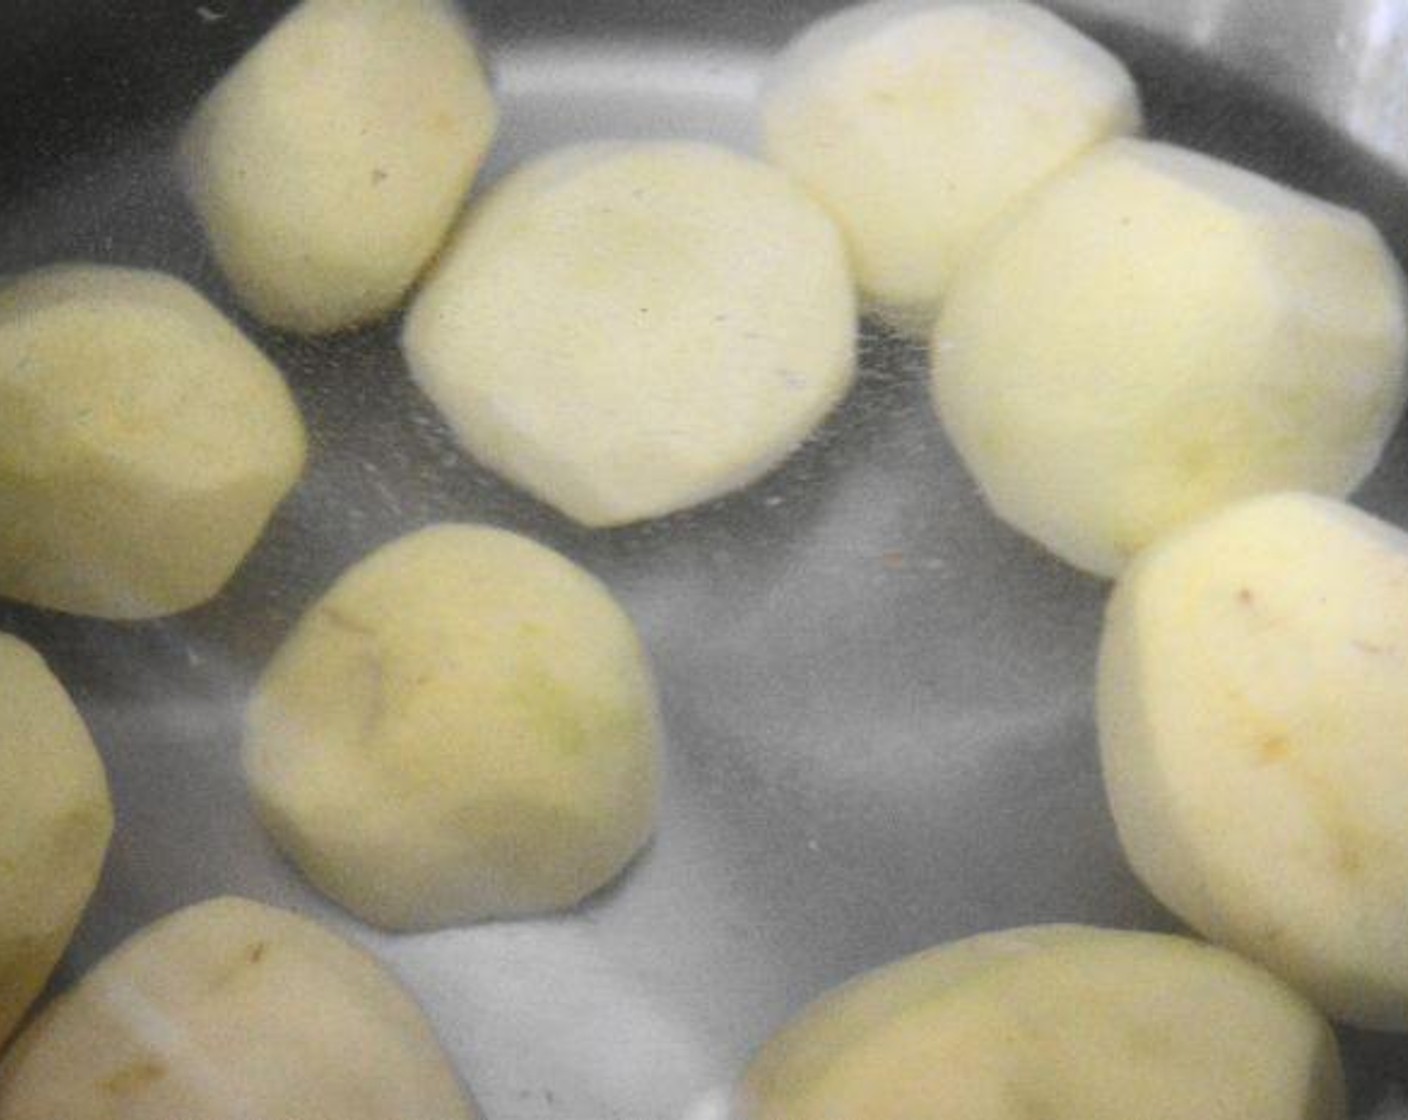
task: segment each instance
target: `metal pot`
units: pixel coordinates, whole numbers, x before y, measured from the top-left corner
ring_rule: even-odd
[[[105,878],[60,978],[70,980],[131,931],[181,904],[236,891],[324,918],[388,959],[422,1000],[488,1115],[503,1120],[703,1117],[755,1045],[805,1001],[854,972],[954,936],[1039,920],[1172,928],[1124,866],[1104,804],[1093,745],[1091,674],[1105,588],[1044,555],[992,520],[931,419],[918,350],[878,331],[867,333],[863,381],[825,430],[775,474],[735,497],[660,522],[606,533],[577,529],[468,461],[403,373],[393,324],[319,342],[274,334],[240,319],[289,375],[316,435],[312,472],[236,580],[213,605],[174,620],[119,627],[0,603],[0,627],[36,642],[75,693],[109,762],[120,822]],[[379,542],[434,519],[489,520],[533,535],[604,575],[635,616],[656,660],[669,725],[670,767],[660,837],[620,884],[572,915],[398,939],[368,931],[317,897],[277,858],[251,817],[236,762],[241,706],[253,677],[302,609],[343,568]],[[190,279],[239,317],[170,175],[169,143],[197,98],[289,6],[282,0],[7,0],[0,20],[0,272],[73,257],[161,267]],[[1064,9],[1129,61],[1146,90],[1151,132],[1208,150],[1368,211],[1399,251],[1408,251],[1408,4],[1403,0],[1083,0]],[[753,81],[771,51],[831,3],[724,0],[483,0],[475,11],[508,109],[489,177],[534,151],[582,136],[689,135],[751,145]],[[1408,1041],[1344,1032],[1358,1117],[1408,1115]],[[1408,438],[1400,436],[1359,500],[1378,514],[1408,523]]]

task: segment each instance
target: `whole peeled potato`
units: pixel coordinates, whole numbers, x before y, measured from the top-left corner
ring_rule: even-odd
[[[84,723],[64,689],[34,650],[15,638],[0,633],[0,1046],[5,1042],[43,986],[66,947],[97,884],[113,827],[113,812],[103,765]]]
[[[323,891],[358,915],[383,927],[415,929],[568,908],[615,877],[646,841],[654,821],[659,743],[654,689],[647,662],[630,622],[601,583],[556,553],[512,533],[481,527],[440,525],[391,543],[356,565],[305,615],[260,682],[249,711],[243,759],[259,812],[280,846]]]
[[[660,516],[724,495],[763,476],[801,444],[848,391],[855,375],[856,306],[844,245],[832,220],[796,186],[770,166],[699,142],[576,145],[544,156],[507,177],[469,218],[414,303],[402,340],[411,370],[471,455],[567,515],[589,526],[612,526]]]
[[[181,158],[187,189],[221,266],[245,307],[267,323],[306,334],[350,328],[389,313],[401,300],[448,234],[497,128],[497,110],[467,24],[454,0],[303,0],[219,84],[198,110],[183,141]]]
[[[1149,550],[1123,577],[1109,608],[1100,660],[1099,727],[1106,779],[1121,839],[1135,871],[1161,900],[1204,935],[1241,952],[1298,986],[1332,1016],[1379,1029],[1408,1030],[1408,672],[1408,535],[1340,502],[1287,493],[1240,503],[1193,525]]]
[[[989,934],[945,945],[864,975],[814,1003],[765,1045],[749,1067],[737,1097],[741,1120],[1185,1120],[1343,1120],[1345,1093],[1334,1036],[1314,1010],[1272,976],[1224,951],[1172,936],[1049,925]]]
[[[1298,488],[1340,497],[1372,469],[1402,412],[1405,395],[1405,314],[1403,278],[1380,236],[1365,218],[1203,155],[1163,144],[1118,140],[1090,154],[1043,191],[965,266],[952,289],[932,343],[934,397],[946,430],[998,516],[1076,566],[1109,577],[1162,534],[1220,505],[1259,493]]]
[[[1036,188],[1094,144],[1139,129],[1141,116],[1138,93],[1128,72],[1115,57],[1054,15],[1032,4],[984,0],[877,0],[843,9],[806,30],[775,61],[762,97],[766,154],[824,204],[846,233],[862,288],[881,313],[915,334],[927,335],[957,267],[968,253]]]
[[[0,596],[72,613],[115,619],[149,618],[194,607],[215,596],[237,568],[303,470],[306,440],[301,418],[279,371],[197,292],[176,279],[159,273],[100,266],[59,266],[28,274],[0,289]]]
[[[305,919],[243,899],[223,898],[173,913],[127,940],[28,1028],[0,1068],[0,1120],[474,1120],[475,1115],[444,1052],[415,1002],[372,957]]]

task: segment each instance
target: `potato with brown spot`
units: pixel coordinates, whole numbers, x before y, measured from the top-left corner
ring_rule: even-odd
[[[1099,722],[1106,778],[1120,835],[1134,869],[1158,897],[1198,931],[1256,960],[1304,990],[1333,1016],[1378,1029],[1408,1030],[1408,756],[1403,737],[1408,718],[1408,536],[1340,502],[1291,493],[1236,505],[1164,541],[1133,566],[1118,586],[1107,617],[1100,667]]]
[[[401,300],[447,236],[497,129],[497,109],[464,15],[452,0],[303,0],[240,62],[203,103],[185,135],[181,157],[188,189],[220,264],[245,307],[272,325],[306,333],[321,333],[353,327],[387,314]]]
[[[160,920],[124,943],[29,1027],[0,1068],[0,1120],[344,1120],[477,1120],[451,1065],[415,1002],[373,958],[301,917],[245,900],[226,898],[190,907]]]
[[[650,668],[629,620],[601,583],[563,557],[520,536],[486,527],[440,524],[389,544],[350,569],[304,617],[261,681],[247,715],[245,769],[261,816],[280,846],[318,887],[356,914],[385,928],[420,929],[568,908],[613,879],[644,844],[653,828],[658,778],[659,727]]]
[[[143,1058],[121,1069],[104,1079],[100,1084],[102,1090],[114,1096],[127,1096],[137,1092],[168,1075],[165,1063]]]

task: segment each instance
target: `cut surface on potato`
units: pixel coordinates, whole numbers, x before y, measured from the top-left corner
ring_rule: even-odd
[[[1343,1082],[1333,1033],[1308,1005],[1268,974],[1224,951],[1166,935],[1048,926],[990,934],[938,947],[865,975],[818,1000],[764,1046],[748,1070],[737,1097],[742,1120],[989,1120],[1260,1120],[1340,1120],[1345,1114]]]
[[[1063,558],[1095,574],[1112,575],[1159,535],[1220,505],[1260,493],[1295,488],[1338,496],[1350,491],[1374,466],[1403,409],[1405,318],[1402,277],[1377,232],[1366,219],[1196,153],[1160,144],[1120,140],[1092,154],[1046,189],[966,267],[956,283],[933,340],[935,400],[945,428],[998,515]]]
[[[272,325],[306,333],[323,333],[359,325],[388,313],[397,305],[445,239],[491,143],[497,124],[497,110],[467,25],[451,0],[304,0],[251,51],[206,99],[187,131],[181,156],[187,188],[223,270],[248,310]]]
[[[1149,551],[1123,578],[1109,609],[1101,657],[1099,723],[1107,784],[1122,840],[1134,869],[1160,899],[1206,936],[1241,951],[1302,988],[1333,1016],[1376,1028],[1408,1030],[1408,723],[1408,536],[1339,502],[1303,495],[1280,495],[1244,502],[1196,524]]]
[[[765,146],[770,158],[793,175],[828,208],[847,234],[862,288],[889,318],[920,335],[928,333],[956,267],[988,231],[1043,182],[1097,142],[1139,129],[1139,95],[1121,62],[1055,16],[1028,3],[881,0],[844,10],[806,30],[777,60],[763,96]]]
[[[302,471],[306,441],[301,419],[280,373],[217,311],[185,283],[162,274],[98,266],[60,266],[32,273],[0,289],[0,595],[67,612],[116,619],[147,618],[188,609],[214,597],[238,566]]]
[[[373,958],[304,918],[243,899],[225,898],[190,907],[162,919],[125,942],[23,1033],[0,1070],[0,1120],[377,1120],[474,1120],[475,1114],[433,1032],[411,997]]]
[[[756,479],[794,450],[846,392],[853,378],[857,311],[840,234],[823,212],[775,170],[737,155],[695,143],[575,146],[541,159],[506,179],[471,218],[413,306],[402,345],[415,376],[472,455],[548,503],[588,526],[614,525],[662,515],[724,494]]]
[[[44,985],[68,943],[97,884],[113,827],[113,812],[103,765],[83,720],[64,689],[35,651],[19,640],[0,633],[0,1047],[5,1042]]]
[[[630,622],[599,582],[560,556],[522,537],[485,527],[435,526],[388,545],[351,569],[305,616],[260,683],[248,715],[244,762],[259,811],[279,844],[317,886],[357,915],[387,928],[425,928],[568,908],[615,877],[646,841],[654,822],[659,746],[655,696],[648,665]]]

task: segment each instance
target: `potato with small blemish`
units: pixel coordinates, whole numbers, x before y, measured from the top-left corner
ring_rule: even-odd
[[[221,267],[247,309],[271,325],[313,335],[353,327],[388,314],[402,299],[447,235],[496,132],[497,109],[468,26],[453,0],[304,0],[254,48],[204,101],[185,134],[180,159],[188,191]]]
[[[19,640],[0,633],[0,1046],[6,1041],[44,985],[64,951],[97,884],[113,827],[113,812],[104,767],[83,720],[64,689],[37,652]]]
[[[644,844],[654,824],[660,733],[653,684],[645,655],[628,618],[597,579],[559,555],[516,534],[483,527],[440,524],[387,545],[352,568],[307,612],[262,679],[247,714],[244,765],[261,816],[280,846],[321,890],[356,914],[388,929],[420,929],[568,908],[613,879]]]
[[[1408,535],[1340,502],[1288,493],[1235,505],[1167,539],[1136,562],[1118,586],[1107,617],[1100,661],[1099,726],[1106,780],[1121,839],[1134,869],[1160,899],[1201,933],[1250,957],[1300,987],[1333,1017],[1380,1029],[1408,1030],[1408,692]]]
[[[22,1034],[0,1069],[0,1120],[376,1120],[475,1120],[476,1114],[428,1023],[411,997],[375,959],[304,918],[244,899],[223,898],[171,914],[130,938],[59,999]]]
[[[1177,937],[1070,926],[1044,926],[985,934],[923,952],[860,977],[819,999],[768,1041],[750,1065],[736,1095],[740,1120],[1197,1120],[1344,1120],[1345,1090],[1334,1034],[1312,1007],[1268,973],[1222,950]]]
[[[855,377],[857,320],[851,275],[840,233],[823,210],[777,170],[714,145],[680,142],[577,144],[536,159],[504,180],[469,217],[412,305],[401,344],[413,375],[471,455],[563,513],[590,527],[616,526],[664,515],[723,496],[760,478],[799,447],[847,392]]]
[[[146,619],[190,609],[214,597],[238,568],[303,472],[307,440],[301,417],[282,375],[255,346],[188,284],[162,273],[96,265],[65,265],[29,273],[0,288],[0,595],[49,609],[116,620]]]

